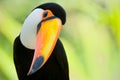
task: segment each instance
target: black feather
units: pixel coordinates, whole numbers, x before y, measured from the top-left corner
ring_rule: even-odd
[[[54,49],[50,57],[43,67],[38,70],[37,72],[29,76],[27,76],[27,74],[28,72],[33,58],[34,50],[31,50],[24,47],[21,43],[19,36],[15,39],[14,44],[14,61],[15,65],[19,80],[69,80],[69,76],[68,65],[66,54],[62,44],[60,40],[58,38],[58,40]]]

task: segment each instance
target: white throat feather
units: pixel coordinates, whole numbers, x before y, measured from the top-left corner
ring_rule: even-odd
[[[31,12],[29,16],[28,14],[28,16],[25,20],[22,28],[20,36],[20,40],[25,47],[29,49],[35,49],[36,43],[36,38],[37,26],[42,19],[43,11],[45,10],[38,8],[40,9],[36,9]]]

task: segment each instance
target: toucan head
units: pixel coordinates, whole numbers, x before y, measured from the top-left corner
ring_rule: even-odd
[[[43,4],[39,6],[32,10],[32,11],[25,20],[21,31],[20,38],[21,41],[24,46],[29,49],[33,49],[35,50],[34,53],[33,59],[29,70],[28,73],[28,75],[30,75],[34,73],[40,69],[47,61],[50,56],[51,55],[54,48],[58,39],[60,31],[62,27],[62,25],[64,25],[66,21],[66,14],[64,9],[59,5],[55,3],[46,3],[44,4]]]

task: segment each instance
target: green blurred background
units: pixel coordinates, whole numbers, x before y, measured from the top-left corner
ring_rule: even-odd
[[[19,33],[25,18],[31,11],[36,6],[45,2],[56,2],[63,6],[65,9],[67,13],[67,21],[63,28],[61,32],[60,38],[62,41],[64,45],[67,55],[69,63],[70,75],[71,80],[120,80],[120,0],[50,0],[0,0],[0,80],[18,80],[17,77],[13,61],[13,49],[12,51],[13,42],[15,38]]]

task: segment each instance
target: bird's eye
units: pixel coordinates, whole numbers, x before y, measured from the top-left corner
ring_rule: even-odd
[[[48,16],[48,12],[45,12],[43,15],[44,18]]]

